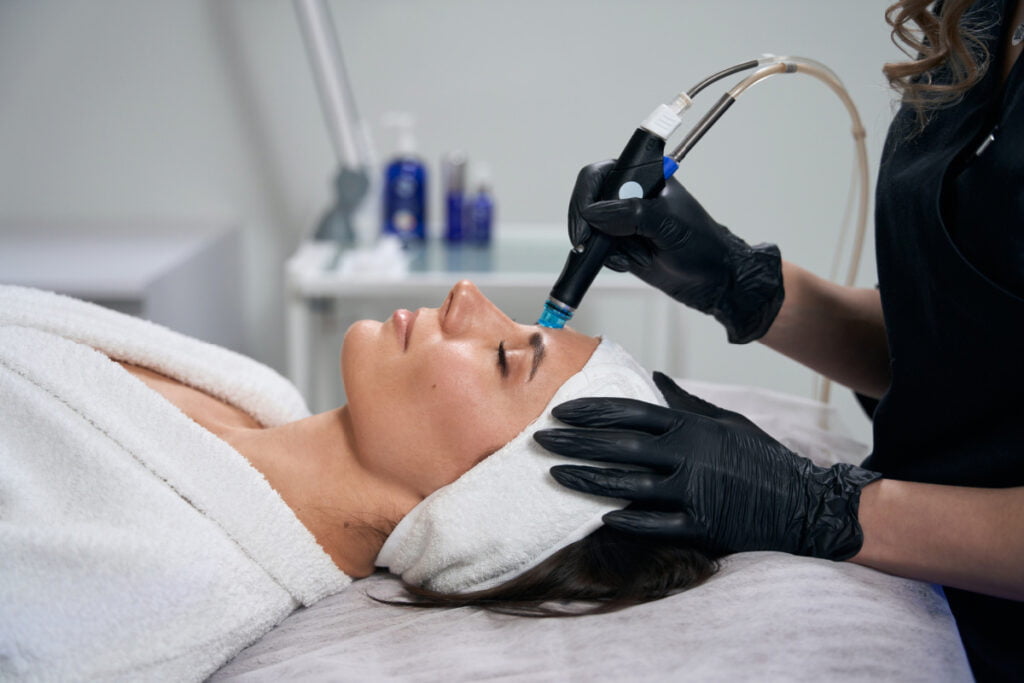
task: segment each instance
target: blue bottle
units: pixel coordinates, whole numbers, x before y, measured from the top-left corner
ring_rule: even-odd
[[[384,123],[398,130],[397,153],[385,169],[384,185],[382,234],[398,236],[403,242],[422,241],[427,238],[427,171],[424,164],[415,154],[415,139],[413,133],[414,120],[410,115],[392,114]]]
[[[494,216],[494,202],[491,194],[489,172],[483,166],[479,174],[480,178],[476,193],[467,199],[466,208],[466,240],[478,246],[490,246]]]
[[[451,244],[460,244],[466,236],[465,223],[466,212],[465,207],[465,189],[466,159],[464,154],[456,151],[446,155],[442,163],[445,198],[445,234],[447,241]]]

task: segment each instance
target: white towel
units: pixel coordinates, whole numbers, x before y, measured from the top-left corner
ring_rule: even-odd
[[[666,405],[651,377],[623,348],[605,338],[582,369],[567,380],[556,392],[541,414],[510,442],[452,483],[435,491],[401,520],[382,548],[375,562],[413,584],[448,593],[459,593],[497,586],[533,567],[557,551],[595,531],[602,523],[602,514],[624,507],[628,501],[585,494],[560,487],[548,472],[553,465],[579,462],[551,453],[535,442],[533,435],[536,430],[564,426],[550,415],[551,409],[562,402],[586,396],[626,397]]]
[[[106,356],[146,366],[224,399],[271,427],[309,414],[296,390],[272,370],[240,355],[91,304],[35,289],[0,287],[0,679],[120,679],[201,680],[299,606],[308,605],[347,586],[351,580],[339,570],[264,478],[239,454]]]

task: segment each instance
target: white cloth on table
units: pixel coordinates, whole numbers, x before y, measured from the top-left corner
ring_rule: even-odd
[[[267,481],[238,453],[118,365],[113,358],[148,367],[228,401],[268,427],[303,417],[309,413],[293,386],[270,369],[243,356],[91,304],[39,290],[0,285],[0,679],[42,679],[201,680],[292,612],[346,587],[352,580],[338,569]]]

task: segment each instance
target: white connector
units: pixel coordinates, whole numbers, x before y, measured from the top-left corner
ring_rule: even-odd
[[[661,104],[656,107],[640,125],[640,127],[664,139],[670,137],[682,123],[681,113],[692,104],[689,97],[682,93],[671,105]]]

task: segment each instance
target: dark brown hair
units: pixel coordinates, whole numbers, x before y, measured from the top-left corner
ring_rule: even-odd
[[[700,549],[646,540],[604,526],[588,536],[560,550],[530,570],[499,586],[463,594],[446,594],[407,584],[405,589],[409,597],[407,601],[377,600],[386,604],[416,607],[456,607],[475,606],[499,613],[538,617],[571,616],[604,613],[662,598],[700,584],[717,570],[716,558]]]
[[[901,93],[903,102],[912,106],[917,110],[919,124],[923,126],[927,121],[929,111],[956,103],[963,94],[983,77],[990,63],[990,55],[984,41],[986,33],[992,26],[992,22],[980,17],[965,18],[965,14],[976,0],[948,0],[942,4],[941,16],[937,16],[931,8],[932,0],[901,0],[887,8],[885,17],[892,30],[892,42],[910,57],[910,61],[884,64],[883,71],[892,86]],[[941,70],[948,71],[949,76],[937,82],[934,76]]]

